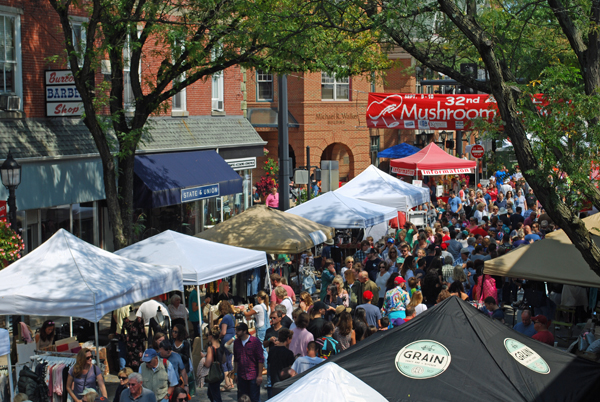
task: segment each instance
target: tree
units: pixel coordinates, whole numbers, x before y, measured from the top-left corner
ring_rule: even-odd
[[[59,17],[65,43],[67,59],[84,106],[84,122],[93,137],[102,161],[108,213],[116,250],[131,243],[133,231],[133,169],[136,148],[140,141],[151,141],[148,126],[150,116],[164,111],[170,99],[186,87],[236,65],[247,67],[255,66],[274,72],[329,69],[355,73],[370,69],[379,58],[379,51],[367,34],[359,41],[348,40],[348,34],[328,32],[315,23],[315,11],[301,0],[192,0],[183,2],[160,0],[91,0],[87,2],[76,2],[72,0],[48,0]],[[85,45],[74,42],[70,15],[83,9],[90,18],[84,26],[86,33]],[[103,59],[110,62],[110,79],[103,81],[96,76]]]
[[[466,86],[494,96],[501,116],[502,133],[512,141],[519,164],[525,177],[549,215],[565,232],[593,271],[600,276],[600,250],[594,243],[582,220],[578,219],[576,202],[587,199],[600,209],[600,191],[589,178],[592,163],[598,164],[598,89],[600,85],[600,46],[598,25],[600,21],[600,1],[564,0],[492,0],[488,2],[441,0],[430,2],[408,0],[324,1],[321,10],[327,17],[329,27],[350,33],[375,31],[384,39],[383,43],[402,47],[425,67],[444,74]],[[460,63],[472,62],[485,71],[488,80],[480,80],[461,72]],[[531,94],[541,89],[548,104],[539,109],[532,101]]]

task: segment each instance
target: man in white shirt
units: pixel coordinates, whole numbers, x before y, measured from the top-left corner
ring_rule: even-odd
[[[148,326],[150,319],[156,317],[158,312],[159,306],[162,314],[170,318],[170,315],[167,306],[163,304],[158,296],[156,296],[145,302],[141,304],[136,314],[137,317],[142,317],[144,321],[144,325]]]
[[[292,367],[296,374],[300,374],[305,371],[326,360],[317,356],[317,346],[316,342],[312,341],[307,344],[307,356],[300,357],[296,359]]]

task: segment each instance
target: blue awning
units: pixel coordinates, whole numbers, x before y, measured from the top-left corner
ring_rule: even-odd
[[[402,158],[413,155],[421,150],[421,149],[407,143],[403,143],[396,145],[386,149],[378,153],[378,158],[388,158],[395,159]]]
[[[134,165],[134,203],[136,208],[155,208],[182,203],[182,190],[185,190],[186,202],[206,198],[242,193],[242,179],[218,153],[212,151],[198,151],[156,154],[136,155]]]

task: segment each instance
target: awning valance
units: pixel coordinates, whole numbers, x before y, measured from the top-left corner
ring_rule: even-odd
[[[181,152],[139,155],[135,157],[134,168],[134,190],[135,208],[155,208],[219,196],[242,193],[242,178],[214,151],[193,151],[191,152]]]

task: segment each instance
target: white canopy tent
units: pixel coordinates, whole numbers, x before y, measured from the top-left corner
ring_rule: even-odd
[[[117,251],[115,254],[133,260],[151,264],[176,264],[182,267],[184,285],[196,285],[197,303],[201,307],[199,286],[229,276],[262,266],[267,265],[266,252],[247,249],[214,242],[168,230]]]
[[[344,196],[357,199],[364,201],[395,208],[396,210],[404,212],[412,208],[430,201],[429,189],[422,187],[418,187],[404,182],[384,172],[372,165],[339,189],[334,192]]]
[[[124,258],[94,246],[76,237],[64,229],[61,229],[42,245],[0,272],[0,315],[33,315],[79,317],[97,323],[104,315],[118,308],[174,290],[183,290],[183,281],[181,268],[177,266],[159,266],[142,263]]]
[[[268,264],[265,251],[258,251],[222,244],[168,230],[115,252],[119,256],[133,260],[150,264],[173,264],[181,266],[183,271],[183,285],[200,285]]]
[[[300,380],[296,382],[280,393],[269,400],[269,402],[286,402],[290,401],[317,402],[384,402],[388,400],[375,390],[358,378],[335,363],[331,362],[326,362],[313,369]]]
[[[344,196],[336,191],[324,193],[320,196],[293,208],[285,212],[297,215],[326,226],[342,229],[349,228],[366,228],[389,221],[397,216],[397,210],[394,208],[376,204]]]
[[[174,290],[183,291],[183,281],[181,268],[177,266],[160,266],[132,261],[96,247],[76,237],[64,229],[60,229],[49,239],[33,251],[0,272],[0,315],[30,315],[80,317],[95,323],[96,337],[96,345],[98,339],[97,324],[103,316],[118,308]]]

